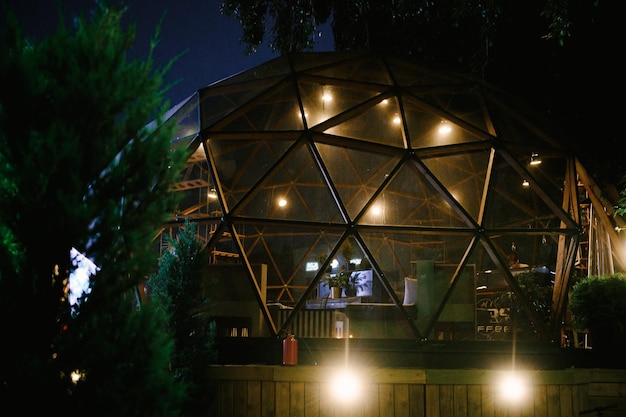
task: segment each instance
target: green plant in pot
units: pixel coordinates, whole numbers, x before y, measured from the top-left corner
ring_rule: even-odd
[[[346,296],[354,296],[357,290],[354,282],[351,276],[351,269],[354,269],[352,264],[350,262],[352,258],[353,252],[351,244],[345,241],[340,250],[342,258],[346,265],[341,266],[341,271],[333,275],[328,268],[322,279],[322,281],[326,282],[331,290],[331,297],[336,298],[340,297],[343,289],[345,292]],[[319,264],[323,264],[327,258],[326,254],[322,253],[315,258]]]
[[[336,274],[326,274],[323,279],[328,285],[330,289],[331,287],[332,298],[337,298],[341,296],[341,292],[342,288],[347,288],[349,281],[350,275],[347,271],[342,271]],[[337,288],[336,289],[333,294],[333,288]]]
[[[588,330],[591,337],[591,344],[594,349],[604,351],[626,346],[626,273],[616,273],[611,275],[601,276],[592,276],[582,279],[572,286],[569,296],[569,307],[573,326],[578,330]]]

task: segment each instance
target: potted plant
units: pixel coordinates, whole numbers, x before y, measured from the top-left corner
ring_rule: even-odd
[[[572,286],[569,296],[569,307],[571,315],[572,324],[576,329],[589,331],[592,347],[596,350],[603,350],[614,349],[618,347],[626,347],[626,273],[616,273],[611,275],[601,276],[591,276],[582,279]]]
[[[333,275],[329,266],[323,277],[322,281],[326,282],[331,291],[330,292],[330,298],[340,298],[342,293],[342,289],[346,289],[346,294],[350,293],[350,272],[346,271],[344,266],[341,271]],[[342,248],[342,254],[345,260],[351,252],[351,248],[345,244]],[[316,258],[319,264],[323,264],[326,260],[328,255],[324,253],[320,253]]]
[[[322,281],[326,282],[331,290],[331,298],[337,298],[341,297],[342,289],[345,291],[345,295],[349,297],[356,296],[358,288],[363,285],[359,282],[359,275],[351,273],[356,269],[356,265],[352,263],[353,253],[352,245],[348,242],[344,242],[340,249],[341,257],[345,264],[340,267],[341,270],[335,274],[331,274],[331,268],[327,269],[322,279]],[[320,264],[324,264],[328,255],[322,253],[315,257],[316,261]]]
[[[323,279],[328,285],[331,290],[331,298],[340,298],[342,288],[347,288],[349,283],[350,274],[345,271],[342,271],[336,274],[326,274]]]

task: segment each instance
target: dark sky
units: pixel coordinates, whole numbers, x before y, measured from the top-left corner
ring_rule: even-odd
[[[180,80],[168,95],[172,106],[201,88],[229,76],[256,66],[277,56],[266,45],[262,45],[256,53],[246,56],[244,45],[239,42],[242,32],[241,26],[236,18],[223,15],[219,12],[220,0],[109,0],[108,4],[126,4],[129,8],[126,15],[127,23],[135,22],[137,30],[137,40],[133,53],[141,57],[146,57],[150,38],[154,33],[160,18],[164,16],[160,43],[156,50],[157,64],[163,64],[180,53],[185,53],[174,64],[167,80],[168,83]],[[63,9],[64,15],[70,17],[93,10],[97,0],[0,0],[10,5],[16,13],[27,36],[36,38],[53,33],[58,21],[58,10]],[[327,29],[317,45],[316,50],[331,51],[334,43]]]

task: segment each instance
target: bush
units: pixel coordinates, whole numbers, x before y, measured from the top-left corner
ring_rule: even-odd
[[[569,306],[572,318],[572,325],[579,330],[588,330],[592,338],[592,346],[597,347],[605,342],[612,344],[626,344],[626,335],[624,327],[626,320],[626,274],[618,273],[606,276],[592,276],[584,278],[573,286],[570,293]]]

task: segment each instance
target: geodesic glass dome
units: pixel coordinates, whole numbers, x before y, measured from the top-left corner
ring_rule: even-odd
[[[252,294],[244,304],[237,294],[229,296],[240,307],[224,307],[223,317],[252,319],[241,326],[249,336],[276,335],[288,330],[305,337],[403,338],[461,340],[504,340],[515,332],[518,339],[549,340],[556,338],[566,317],[567,290],[570,280],[591,272],[604,273],[615,267],[613,224],[596,217],[590,178],[572,154],[549,129],[520,102],[480,81],[388,56],[354,53],[306,53],[285,55],[204,88],[171,110],[168,116],[179,124],[175,144],[190,148],[189,163],[175,191],[184,195],[180,208],[161,234],[174,236],[183,219],[190,219],[209,248],[207,271]],[[346,274],[354,283],[333,299],[326,278]],[[517,255],[522,266],[510,268],[508,257]]]

